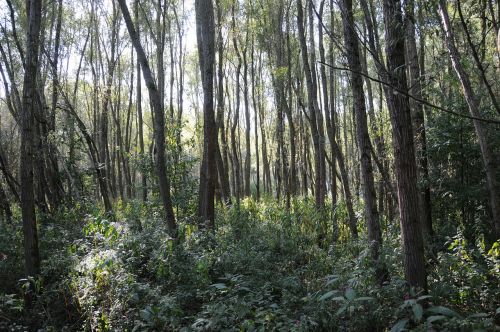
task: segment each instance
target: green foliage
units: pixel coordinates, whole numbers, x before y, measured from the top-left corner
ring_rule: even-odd
[[[388,224],[381,259],[392,277],[382,287],[377,284],[365,234],[355,241],[344,238],[341,243],[318,244],[318,224],[324,216],[317,212],[311,200],[292,201],[291,211],[269,198],[259,202],[245,198],[238,207],[218,208],[215,232],[201,230],[187,218],[180,222],[181,242],[176,244],[167,234],[164,221],[157,217],[158,207],[134,201],[116,206],[116,222],[109,222],[96,207],[82,205],[78,210],[62,210],[56,219],[42,221],[40,233],[44,252],[50,255],[44,258],[42,278],[35,282],[36,304],[28,311],[23,302],[21,258],[19,234],[12,240],[1,233],[0,252],[17,255],[18,260],[4,259],[0,264],[10,264],[17,277],[7,287],[0,285],[0,316],[10,329],[24,329],[28,326],[49,330],[125,331],[178,330],[193,331],[238,330],[250,331],[279,330],[295,331],[338,330],[358,331],[449,330],[494,329],[499,310],[498,255],[498,243],[486,251],[481,241],[471,245],[461,234],[450,237],[434,260],[429,262],[429,296],[408,293],[403,278],[398,224]],[[345,221],[340,204],[336,215],[342,228]],[[7,232],[14,234],[21,229],[17,220]]]

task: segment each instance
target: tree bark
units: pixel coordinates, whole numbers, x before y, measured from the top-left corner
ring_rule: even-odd
[[[217,150],[217,134],[214,107],[214,88],[213,84],[214,78],[215,46],[214,48],[215,34],[214,11],[212,0],[195,0],[198,51],[201,74],[204,96],[203,110],[204,114],[204,146],[202,168],[200,172],[200,192],[202,195],[199,199],[199,203],[198,212],[203,222],[207,222],[209,227],[213,229],[215,225],[215,218],[214,203],[215,187],[217,179],[216,154]]]
[[[245,118],[245,151],[244,174],[244,193],[246,197],[250,196],[251,192],[250,184],[251,172],[251,155],[250,132],[250,125],[251,121],[250,117],[249,100],[248,72],[248,60],[247,62],[248,44],[249,41],[248,36],[248,17],[246,30],[247,29],[245,41],[245,46],[243,50],[243,84],[244,96]]]
[[[315,196],[316,206],[322,210],[324,207],[324,192],[325,186],[323,173],[324,169],[324,157],[322,148],[320,131],[323,128],[318,125],[323,122],[318,120],[318,116],[320,113],[317,97],[317,90],[315,82],[315,75],[313,75],[313,70],[310,65],[304,28],[304,17],[302,4],[302,0],[297,0],[297,13],[299,38],[304,72],[306,81],[308,100],[308,110],[309,114],[308,118],[310,122],[311,134],[313,139],[315,167]],[[316,62],[311,61],[312,65]],[[311,30],[311,35],[313,34]]]
[[[426,235],[433,236],[431,208],[431,199],[429,183],[429,175],[427,153],[427,145],[423,105],[413,100],[410,100],[411,113],[417,165],[420,183],[419,188],[419,203],[421,214],[421,222],[423,230]],[[422,91],[420,75],[421,75],[415,37],[415,27],[414,4],[414,0],[407,0],[405,9],[406,47],[409,78],[409,93],[417,98],[422,99]]]
[[[480,117],[479,103],[473,91],[470,79],[461,62],[461,57],[455,44],[454,35],[451,26],[447,8],[447,4],[445,0],[440,0],[438,5],[442,28],[444,32],[444,36],[446,44],[453,67],[462,86],[464,96],[468,106],[471,116],[476,117]],[[500,192],[498,188],[497,177],[497,171],[494,157],[490,146],[486,137],[486,131],[481,121],[473,120],[474,126],[480,147],[484,166],[489,194],[489,202],[492,218],[492,226],[495,232],[495,239],[500,238]]]
[[[20,189],[21,203],[21,209],[23,224],[25,269],[28,276],[37,277],[40,272],[40,256],[38,242],[38,236],[35,210],[34,187],[34,178],[33,174],[34,168],[34,117],[37,107],[36,88],[38,69],[38,65],[42,3],[36,0],[31,0],[27,2],[28,26],[28,30],[26,42],[26,58],[24,78],[21,117],[21,129],[20,173],[21,179]]]
[[[371,144],[368,129],[366,111],[365,96],[363,86],[363,78],[361,75],[361,64],[357,33],[354,29],[354,21],[352,0],[341,0],[340,5],[342,13],[344,40],[347,56],[349,68],[351,69],[351,87],[353,95],[353,107],[356,120],[356,136],[360,157],[361,180],[363,184],[363,194],[365,210],[365,216],[367,221],[369,246],[376,265],[378,265],[379,255],[380,248],[382,244],[382,239],[379,221],[379,216],[376,203],[376,198],[372,163],[371,156]],[[377,266],[377,278],[382,281],[384,272]]]
[[[145,158],[144,139],[143,127],[142,102],[142,90],[141,67],[139,57],[137,59],[137,76],[136,99],[136,103],[138,122],[139,149],[141,159]],[[147,180],[146,171],[143,169],[141,169],[141,180],[142,198],[143,202],[147,202],[147,196],[148,192],[147,187]],[[135,19],[137,23],[139,16],[139,0],[135,0],[134,5],[134,9]],[[139,30],[139,25],[138,23],[137,34],[137,38],[140,39]]]
[[[173,209],[170,191],[170,183],[166,171],[165,144],[165,126],[164,111],[162,107],[161,97],[153,78],[149,64],[137,33],[135,29],[125,0],[118,0],[132,43],[137,52],[138,60],[141,65],[143,75],[148,89],[150,101],[153,107],[155,127],[154,137],[157,151],[156,166],[160,190],[160,195],[166,216],[168,231],[173,238],[177,238],[177,226]]]
[[[234,187],[233,193],[236,197],[237,204],[239,205],[241,192],[241,183],[240,160],[238,154],[236,133],[238,125],[239,120],[240,98],[240,75],[242,63],[240,53],[238,47],[238,43],[236,35],[236,31],[235,10],[236,3],[233,3],[232,10],[232,19],[233,41],[233,46],[235,50],[237,57],[237,63],[235,75],[236,83],[236,88],[235,92],[236,96],[235,112],[232,125],[231,126],[231,143],[232,161],[233,172],[232,172]]]
[[[403,244],[405,277],[409,286],[427,290],[423,240],[420,223],[418,201],[418,191],[416,179],[417,171],[415,159],[410,107],[407,95],[392,93],[388,93],[387,100],[389,105],[393,139],[394,158],[398,195],[400,218]],[[405,33],[402,20],[400,1],[383,0],[383,8],[386,36],[386,51],[388,78],[390,85],[402,91],[407,91],[407,85],[405,69],[405,48],[404,41]]]
[[[220,0],[216,0],[216,4],[217,22],[218,26],[217,31],[217,51],[218,55],[217,64],[217,113],[216,118],[217,126],[217,130],[221,138],[222,150],[220,144],[217,144],[217,168],[218,172],[222,198],[227,205],[231,205],[231,196],[229,179],[228,168],[229,166],[227,158],[227,144],[224,121],[224,55],[224,42],[222,34],[222,8],[220,4]]]

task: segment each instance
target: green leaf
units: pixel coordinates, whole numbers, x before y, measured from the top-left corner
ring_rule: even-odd
[[[473,314],[469,316],[467,317],[469,318],[485,318],[490,316],[486,313],[475,313],[477,314]]]
[[[355,298],[356,294],[355,290],[351,288],[347,289],[345,293],[345,297],[350,301],[351,301]]]
[[[217,284],[212,284],[211,287],[214,287],[220,290],[225,289],[228,287],[223,283],[215,283]]]
[[[342,307],[337,310],[336,315],[340,316],[341,315],[345,312],[348,307],[347,305],[343,305]]]
[[[446,319],[446,316],[440,315],[432,315],[434,316],[429,316],[427,319],[427,323],[432,323],[439,320]]]
[[[340,296],[332,298],[332,301],[336,301],[345,302],[346,300],[343,296]]]
[[[405,330],[405,327],[409,320],[410,319],[405,318],[400,320],[391,328],[390,332],[400,332]]]
[[[359,297],[353,300],[356,301],[368,301],[375,300],[375,298],[371,297]]]
[[[430,295],[424,295],[422,296],[421,296],[417,298],[417,302],[420,301],[430,298],[432,298],[432,296]]]
[[[328,281],[327,280],[326,286],[328,286],[339,280],[340,279],[336,276],[332,275],[332,277],[331,275]]]
[[[148,309],[144,309],[140,311],[140,316],[144,321],[149,322],[151,321],[151,311]]]
[[[331,290],[333,291],[329,291],[321,296],[319,299],[319,301],[324,301],[334,296],[338,291],[336,290]]]
[[[412,310],[416,321],[418,322],[422,319],[423,313],[423,309],[421,305],[417,303],[416,304],[412,306]]]
[[[459,314],[452,310],[446,307],[442,306],[434,306],[429,308],[426,310],[432,313],[443,315],[450,317],[462,318]]]

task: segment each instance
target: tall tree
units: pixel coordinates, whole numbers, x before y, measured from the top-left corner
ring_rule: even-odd
[[[239,121],[240,99],[240,77],[242,62],[238,45],[235,14],[236,8],[236,0],[231,7],[232,13],[232,30],[233,36],[232,40],[234,49],[237,57],[237,62],[235,74],[236,85],[235,90],[236,97],[235,104],[235,113],[233,117],[233,122],[231,126],[231,144],[232,166],[233,170],[232,174],[233,180],[233,193],[236,197],[237,204],[239,204],[241,193],[241,174],[240,161],[241,159],[238,155],[236,131],[237,131]]]
[[[246,25],[247,25],[245,37],[245,46],[242,51],[243,65],[243,88],[244,96],[245,118],[245,150],[244,173],[244,192],[245,196],[250,196],[251,192],[250,184],[251,172],[251,155],[250,132],[250,125],[251,121],[250,117],[249,100],[248,69],[249,68],[248,59],[248,44],[250,41],[249,36],[250,34],[248,26],[249,19],[249,15],[247,12],[247,16]]]
[[[417,171],[415,159],[410,106],[407,94],[395,93],[388,93],[387,100],[389,107],[392,131],[395,170],[397,182],[400,220],[402,233],[404,258],[404,267],[406,282],[412,287],[423,289],[427,289],[423,240],[420,223],[420,212],[418,206],[418,191],[416,179]],[[405,33],[402,18],[401,6],[400,1],[384,0],[383,7],[386,41],[386,53],[389,84],[400,91],[408,91],[405,67]]]
[[[35,210],[34,185],[34,130],[36,109],[41,106],[37,97],[37,88],[36,83],[39,70],[39,54],[42,6],[42,2],[37,0],[31,0],[26,2],[27,7],[26,10],[28,18],[28,30],[26,40],[26,58],[23,85],[21,120],[21,130],[20,172],[21,180],[20,187],[21,209],[23,223],[24,245],[24,252],[26,275],[35,277],[40,274],[40,258],[36,217]]]
[[[145,82],[148,89],[150,101],[152,105],[153,109],[155,126],[154,131],[154,136],[156,148],[156,167],[162,204],[165,212],[167,225],[170,235],[175,238],[177,237],[177,226],[173,209],[170,190],[170,183],[166,171],[165,144],[165,117],[160,94],[157,88],[145,53],[140,40],[133,23],[125,0],[118,0],[132,43],[137,53],[139,63],[140,62]]]
[[[220,0],[216,0],[217,25],[217,112],[216,116],[217,128],[218,133],[220,133],[222,150],[220,144],[217,144],[217,154],[216,158],[217,164],[217,168],[221,190],[221,195],[226,204],[231,204],[231,197],[229,180],[227,152],[227,142],[224,121],[224,46],[224,42],[222,34],[223,24],[222,6]]]
[[[341,0],[340,4],[342,15],[344,37],[344,41],[348,63],[351,70],[351,87],[353,95],[353,108],[356,121],[356,137],[358,145],[360,160],[361,179],[363,183],[363,194],[368,231],[368,239],[373,259],[378,263],[380,247],[382,243],[382,239],[379,220],[379,216],[376,203],[376,199],[373,170],[371,155],[371,144],[368,129],[366,112],[365,95],[363,85],[363,81],[359,47],[357,34],[355,30],[353,10],[353,5],[351,0]],[[378,278],[382,280],[382,270],[378,268]]]
[[[476,118],[480,117],[479,104],[477,97],[474,93],[470,79],[461,61],[461,57],[455,44],[455,39],[449,17],[447,3],[445,0],[440,0],[438,5],[441,22],[441,26],[444,32],[444,36],[449,55],[454,69],[461,84],[464,96],[469,109],[470,115]],[[487,185],[489,193],[489,202],[492,218],[492,226],[495,232],[494,240],[500,238],[500,191],[498,187],[497,176],[496,162],[486,136],[486,131],[482,122],[474,118],[473,122],[476,134],[478,139],[486,175]]]
[[[214,216],[214,201],[215,187],[217,180],[216,153],[218,143],[214,107],[214,73],[215,51],[215,33],[214,10],[212,0],[195,0],[198,53],[204,97],[203,109],[204,117],[204,141],[203,158],[200,173],[200,195],[199,200],[198,213],[202,220],[208,222],[209,227],[214,228],[215,217]]]
[[[427,153],[427,144],[423,105],[412,99],[410,103],[413,128],[417,166],[420,182],[419,199],[419,203],[421,214],[421,221],[424,232],[428,235],[433,235],[431,208],[431,196],[429,184],[429,175]],[[409,91],[412,96],[422,99],[421,69],[420,68],[416,42],[415,37],[415,25],[414,4],[414,0],[407,0],[405,6],[406,50],[408,67],[409,85]]]
[[[136,104],[138,123],[139,149],[140,154],[141,158],[145,158],[144,139],[143,127],[142,100],[142,89],[141,66],[139,57],[137,57],[137,73],[136,96]],[[147,180],[146,171],[143,169],[141,172],[142,201],[146,202],[148,193],[147,188]],[[140,39],[139,30],[139,0],[134,0],[134,10],[135,20],[137,23],[137,35]]]
[[[325,172],[324,149],[321,148],[325,145],[320,141],[325,138],[320,134],[323,130],[322,125],[322,119],[320,122],[319,117],[322,117],[317,98],[317,90],[316,77],[314,67],[315,63],[314,54],[311,55],[312,58],[310,62],[305,33],[303,8],[301,0],[297,0],[297,18],[299,39],[301,51],[303,70],[305,75],[308,100],[307,106],[308,110],[308,117],[310,124],[310,128],[313,141],[315,168],[315,194],[316,204],[318,208],[323,209],[325,201]],[[314,47],[314,37],[310,37],[311,47],[311,51]],[[313,36],[313,29],[310,28],[310,36]],[[309,15],[310,21],[313,15]]]

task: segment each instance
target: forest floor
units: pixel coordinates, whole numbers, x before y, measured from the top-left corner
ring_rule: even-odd
[[[23,274],[22,227],[18,216],[12,224],[0,224],[0,330],[17,331],[31,330],[46,331],[159,331],[172,330],[195,331],[376,331],[495,330],[500,329],[500,249],[497,245],[486,253],[480,242],[468,245],[461,235],[441,232],[434,238],[428,266],[429,294],[425,295],[408,292],[403,279],[402,262],[398,224],[385,222],[382,262],[388,269],[390,278],[381,286],[376,282],[364,234],[357,240],[348,240],[348,228],[343,225],[342,208],[337,209],[339,224],[339,238],[335,244],[331,244],[331,223],[318,213],[311,202],[304,200],[293,202],[291,213],[272,200],[254,201],[245,199],[239,208],[218,209],[216,232],[199,230],[188,218],[180,219],[180,240],[177,245],[168,236],[157,207],[136,202],[117,207],[116,222],[111,222],[102,217],[98,209],[90,204],[60,211],[57,215],[42,217],[39,221],[42,262],[42,277],[36,280],[21,279]],[[23,299],[28,288],[36,300],[31,309],[27,309]]]

